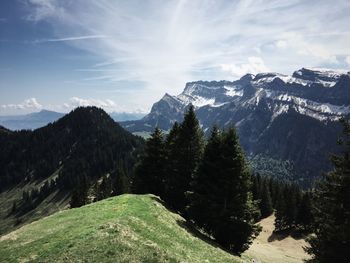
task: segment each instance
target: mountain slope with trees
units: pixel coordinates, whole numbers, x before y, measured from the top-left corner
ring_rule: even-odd
[[[126,131],[111,119],[107,113],[95,107],[80,107],[65,116],[57,121],[42,128],[32,131],[25,130],[12,132],[7,130],[0,132],[0,166],[2,170],[0,176],[1,194],[6,201],[6,193],[13,189],[20,191],[21,193],[13,193],[13,198],[8,199],[13,203],[2,203],[2,219],[7,222],[17,221],[21,224],[28,219],[25,215],[31,212],[50,196],[53,205],[62,201],[63,196],[69,199],[72,194],[71,206],[79,206],[92,201],[127,191],[130,183],[130,175],[135,162],[135,159],[143,144],[143,139],[133,135]],[[1,227],[0,232],[4,232],[4,228],[10,228],[9,225]]]

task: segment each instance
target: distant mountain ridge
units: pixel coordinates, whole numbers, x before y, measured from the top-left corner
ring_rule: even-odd
[[[33,130],[44,126],[57,120],[65,115],[65,113],[61,113],[53,111],[45,110],[40,110],[42,111],[27,114],[23,115],[0,116],[0,125],[5,127],[11,130],[19,130],[26,129]],[[136,120],[140,119],[146,115],[142,113],[122,112],[111,112],[109,114],[113,120],[118,122],[121,121]]]
[[[25,115],[3,116],[0,116],[0,125],[1,125],[11,130],[34,129],[42,127],[48,124],[49,123],[53,122],[64,116],[64,113],[60,113],[52,111],[46,110],[42,110],[39,112],[30,113]]]
[[[212,126],[216,124],[221,127],[227,127],[233,125],[237,127],[243,147],[249,156],[264,155],[269,157],[293,162],[295,166],[302,170],[303,176],[297,175],[295,176],[308,179],[318,177],[321,170],[328,169],[327,160],[329,152],[337,150],[334,144],[341,130],[337,120],[342,117],[350,117],[350,72],[321,69],[302,68],[296,71],[290,76],[277,73],[271,73],[247,74],[238,80],[234,81],[197,81],[187,83],[183,92],[176,96],[165,94],[162,99],[154,104],[149,114],[139,121],[122,122],[122,126],[132,132],[150,131],[157,126],[164,130],[169,130],[176,121],[181,121],[184,112],[190,103],[194,105],[203,130],[208,133]]]

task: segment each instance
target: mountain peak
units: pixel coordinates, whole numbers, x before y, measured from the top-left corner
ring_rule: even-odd
[[[240,78],[240,81],[252,81],[255,77],[255,75],[250,73],[248,73],[244,75]]]
[[[319,81],[334,82],[338,80],[339,79],[341,75],[347,74],[346,70],[327,69],[325,68],[307,68],[303,67],[303,68],[298,70],[293,73],[293,77],[309,81],[313,81],[314,82]]]

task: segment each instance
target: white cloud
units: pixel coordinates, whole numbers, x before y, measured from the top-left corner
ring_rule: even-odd
[[[248,59],[248,63],[240,64],[241,65],[231,64],[221,64],[221,68],[223,71],[227,71],[231,73],[232,75],[236,77],[240,77],[247,73],[256,74],[262,72],[267,72],[271,70],[265,65],[265,64],[262,58],[258,57],[249,57]]]
[[[278,43],[281,48],[283,47],[284,43],[290,47],[287,51],[293,51],[297,54],[304,56],[309,56],[314,60],[334,64],[338,63],[337,56],[333,54],[333,50],[330,50],[326,45],[319,41],[315,41],[312,39],[307,40],[306,37],[299,33],[295,32],[286,32],[282,34],[284,40],[280,40],[276,43],[276,47]]]
[[[58,105],[48,105],[44,108],[49,109],[54,111],[63,112],[67,112],[74,109],[74,108],[79,107],[95,106],[103,109],[107,112],[117,112],[140,113],[145,113],[149,112],[144,109],[140,108],[136,108],[132,110],[128,109],[128,108],[121,105],[120,105],[113,100],[109,99],[97,99],[89,98],[71,97],[68,101],[62,104]]]
[[[345,60],[350,67],[350,56],[347,56]]]
[[[283,40],[277,40],[275,44],[277,48],[283,49],[287,47],[287,42]]]
[[[67,104],[69,108],[72,108],[82,106],[94,106],[103,108],[107,109],[111,109],[116,107],[116,106],[115,102],[109,99],[102,100],[100,99],[85,99],[77,97],[73,97],[69,99],[69,104],[66,103],[66,106]]]
[[[7,110],[5,109],[24,110],[37,110],[42,108],[43,106],[38,102],[36,98],[30,98],[28,99],[27,99],[21,103],[17,104],[7,104],[1,105],[1,108]]]

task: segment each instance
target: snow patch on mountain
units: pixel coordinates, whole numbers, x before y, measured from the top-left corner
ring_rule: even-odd
[[[267,98],[272,99],[277,106],[274,110],[273,117],[274,118],[283,113],[289,112],[287,111],[292,108],[301,114],[309,116],[317,119],[322,121],[328,119],[332,120],[336,120],[345,115],[350,114],[350,106],[340,105],[335,105],[328,103],[320,103],[295,96],[290,95],[286,94],[279,94],[271,91],[269,92],[265,92]]]
[[[238,88],[240,87],[234,86],[225,86],[223,87],[227,90],[225,94],[228,96],[233,97],[237,96],[242,97],[243,95],[243,89]]]
[[[187,83],[183,92],[176,96],[165,94],[161,101],[157,102],[152,108],[151,115],[153,119],[161,116],[171,122],[180,116],[190,103],[197,109],[205,107],[208,112],[221,111],[217,108],[228,105],[222,109],[235,115],[236,111],[242,109],[247,112],[258,107],[268,107],[262,110],[267,110],[272,113],[272,120],[282,114],[287,113],[292,110],[322,121],[327,120],[335,120],[350,114],[350,97],[348,102],[347,98],[350,96],[350,84],[348,77],[344,78],[344,74],[350,76],[350,73],[345,71],[303,68],[294,72],[292,76],[276,73],[260,73],[256,75],[247,74],[238,80],[232,81],[200,81]]]

